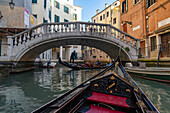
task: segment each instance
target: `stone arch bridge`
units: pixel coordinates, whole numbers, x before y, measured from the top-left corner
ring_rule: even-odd
[[[137,60],[138,56],[138,51],[140,47],[140,40],[139,40],[120,30],[112,26],[107,24],[103,24],[84,22],[61,22],[59,23],[45,23],[38,25],[18,34],[13,36],[9,36],[8,39],[8,44],[9,44],[8,48],[7,55],[10,61],[33,61],[43,52],[51,48],[53,48],[66,45],[81,45],[93,47],[101,50],[107,53],[111,58],[115,58],[118,56],[119,52],[119,48],[121,48],[120,56],[122,60],[128,60],[132,61],[133,60]],[[124,50],[127,46],[130,50],[128,51]]]

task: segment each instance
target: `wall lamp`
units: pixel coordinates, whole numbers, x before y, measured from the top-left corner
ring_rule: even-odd
[[[10,2],[5,1],[1,1],[1,3],[7,4],[8,2],[9,5],[11,10],[13,10],[15,5],[13,1],[14,0],[10,0]]]
[[[130,27],[132,27],[132,22],[128,21],[122,21],[121,24],[122,26],[125,22],[126,23],[130,24]]]
[[[14,0],[11,0],[11,2],[9,4],[11,10],[13,10],[15,5],[13,1]]]

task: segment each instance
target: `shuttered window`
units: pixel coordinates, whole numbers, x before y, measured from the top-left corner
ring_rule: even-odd
[[[155,2],[156,4],[156,0],[146,0],[146,6],[147,8],[154,4]]]
[[[122,13],[125,13],[128,9],[128,0],[124,0],[122,3]]]
[[[48,20],[45,20],[45,18],[43,18],[43,23],[48,23]]]
[[[49,9],[49,18],[51,22],[51,11]]]
[[[64,12],[68,14],[69,14],[69,8],[65,6],[64,7]]]
[[[44,0],[44,9],[46,9],[46,0]]]
[[[32,0],[32,3],[37,3],[37,0]]]
[[[56,15],[55,14],[55,19],[54,17],[55,22],[60,22],[60,17]]]
[[[54,6],[59,9],[60,9],[60,3],[56,1],[53,3],[55,3]]]
[[[134,0],[134,5],[141,1],[142,0]]]
[[[102,16],[100,16],[100,21],[102,21]]]

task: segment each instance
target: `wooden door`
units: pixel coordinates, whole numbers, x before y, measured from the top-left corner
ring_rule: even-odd
[[[166,34],[161,35],[162,49],[162,57],[170,57],[170,33],[166,33]]]
[[[123,25],[123,31],[127,33],[127,23],[126,23],[124,24]]]

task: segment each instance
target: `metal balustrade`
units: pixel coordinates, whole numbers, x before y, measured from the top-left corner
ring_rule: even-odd
[[[18,34],[11,37],[13,41],[12,45],[15,47],[15,46],[19,46],[20,44],[24,44],[24,43],[32,40],[35,39],[39,38],[46,34],[53,33],[61,33],[65,34],[70,33],[82,34],[86,34],[100,36],[104,38],[115,38],[131,46],[132,47],[137,48],[137,41],[139,41],[139,39],[137,39],[124,32],[113,26],[107,24],[103,24],[84,22],[62,22],[58,23],[44,23],[31,28]]]

